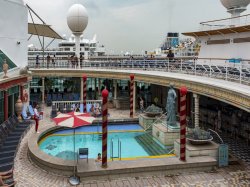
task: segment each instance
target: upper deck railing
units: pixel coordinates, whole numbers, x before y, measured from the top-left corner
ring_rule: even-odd
[[[219,29],[229,28],[243,26],[250,25],[250,14],[246,14],[248,15],[244,15],[231,18],[219,19],[210,21],[202,22],[200,23],[201,29],[200,27],[201,31],[203,31]]]
[[[180,58],[168,59],[151,59],[150,60],[144,59],[103,59],[87,61],[82,60],[78,61],[61,59],[55,59],[54,62],[50,61],[49,62],[39,59],[38,63],[35,59],[30,59],[28,64],[29,68],[34,68],[41,69],[39,68],[52,69],[64,68],[71,69],[84,69],[88,68],[99,69],[120,69],[122,70],[127,69],[131,70],[156,71],[162,71],[169,72],[186,74],[198,76],[203,76],[218,79],[222,79],[228,81],[237,82],[241,84],[250,85],[250,60],[238,59],[226,59],[190,58]]]

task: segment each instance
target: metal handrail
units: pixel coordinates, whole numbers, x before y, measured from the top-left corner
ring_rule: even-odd
[[[114,150],[113,137],[111,140],[111,145],[110,156],[113,162],[114,158],[119,158],[117,159],[121,160],[121,141],[122,140],[118,139],[118,157],[114,157],[113,153],[114,155],[113,148]]]
[[[211,129],[208,129],[208,131],[210,131],[216,134],[220,140],[223,145],[224,143],[224,141],[223,140],[217,132]]]
[[[149,126],[145,129],[143,130],[146,131],[150,128],[155,124],[156,124],[156,122],[164,117],[167,113],[167,112],[163,114],[158,118]]]

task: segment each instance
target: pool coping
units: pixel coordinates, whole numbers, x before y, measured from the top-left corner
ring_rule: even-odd
[[[80,160],[77,166],[78,175],[82,177],[104,176],[117,175],[131,175],[131,173],[139,173],[162,172],[168,172],[172,173],[175,172],[190,171],[194,169],[199,170],[210,170],[217,165],[217,161],[211,157],[203,156],[201,157],[190,158],[185,162],[181,162],[178,157],[162,158],[141,158],[128,160],[116,161],[112,161],[108,162],[108,168],[102,168],[101,163],[97,162],[93,159],[89,159],[88,163],[84,160]],[[67,176],[72,174],[74,167],[75,162],[72,160],[65,160],[55,157],[51,156],[40,150],[38,143],[41,138],[45,135],[50,134],[62,128],[57,126],[49,125],[45,127],[40,126],[40,134],[34,132],[30,137],[28,141],[28,152],[30,159],[40,167],[44,169],[58,174]]]

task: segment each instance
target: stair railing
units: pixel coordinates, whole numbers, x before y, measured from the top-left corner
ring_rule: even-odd
[[[155,124],[157,123],[155,122],[159,122],[157,121],[161,119],[164,117],[166,117],[164,116],[168,113],[167,112],[163,114],[158,118],[150,125],[143,131],[146,131],[150,128]]]

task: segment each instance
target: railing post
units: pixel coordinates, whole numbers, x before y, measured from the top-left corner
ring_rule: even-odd
[[[228,79],[228,65],[226,61],[226,82]]]
[[[240,69],[239,67],[240,71],[240,85],[242,82],[242,62],[240,60]]]
[[[211,67],[211,58],[210,60],[209,66],[210,68],[210,79],[212,74]]]
[[[170,69],[169,64],[170,66],[169,62],[169,57],[167,61],[168,61],[168,73],[170,70],[169,67]]]
[[[194,59],[195,71],[195,77],[196,75],[196,70],[197,72],[196,64],[197,66],[196,59]]]
[[[182,71],[182,58],[181,60],[181,73]]]

